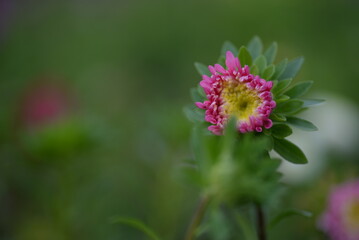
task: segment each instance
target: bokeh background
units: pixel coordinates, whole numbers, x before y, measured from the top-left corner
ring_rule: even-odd
[[[255,35],[261,36],[265,46],[276,40],[279,45],[278,59],[305,56],[305,62],[297,80],[315,80],[311,96],[328,99],[326,104],[313,109],[305,116],[319,127],[319,132],[297,132],[291,139],[304,149],[310,161],[310,165],[298,167],[283,163],[284,180],[290,187],[281,203],[282,208],[294,207],[312,211],[315,215],[310,219],[294,217],[275,228],[271,234],[273,239],[326,239],[317,229],[317,221],[325,207],[327,196],[333,185],[358,177],[359,95],[359,71],[357,57],[359,53],[359,2],[355,0],[184,0],[180,1],[168,0],[82,0],[42,1],[0,0],[0,239],[22,240],[69,239],[146,239],[142,234],[128,227],[110,223],[113,216],[127,216],[141,219],[166,239],[181,239],[198,200],[198,190],[182,182],[178,169],[182,161],[191,157],[189,142],[191,123],[186,120],[182,110],[184,105],[190,103],[189,88],[194,86],[201,80],[193,65],[196,60],[211,65],[217,60],[222,43],[228,39],[238,46],[245,44]]]

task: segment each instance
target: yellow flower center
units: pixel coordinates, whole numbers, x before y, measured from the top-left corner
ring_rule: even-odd
[[[247,87],[246,84],[233,81],[228,81],[223,83],[223,87],[221,95],[222,98],[225,102],[223,109],[225,114],[234,116],[240,121],[244,121],[248,122],[250,116],[257,116],[256,109],[262,104],[262,99],[258,95],[256,91]]]
[[[355,199],[351,204],[349,204],[346,210],[346,217],[347,225],[349,228],[350,229],[359,231],[359,199]]]

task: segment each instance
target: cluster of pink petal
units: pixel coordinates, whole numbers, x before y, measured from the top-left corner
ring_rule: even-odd
[[[224,101],[221,97],[221,93],[223,88],[223,83],[227,81],[237,81],[246,85],[250,89],[255,90],[262,101],[262,103],[256,110],[256,114],[252,116],[246,121],[238,122],[237,129],[242,133],[254,131],[261,132],[263,127],[268,128],[272,127],[272,122],[269,117],[273,109],[276,105],[275,101],[273,101],[271,92],[270,91],[273,85],[273,81],[267,81],[251,74],[247,65],[242,68],[239,59],[235,57],[229,50],[226,54],[226,62],[227,70],[218,64],[208,67],[212,75],[210,76],[202,75],[203,79],[200,83],[204,90],[207,96],[207,100],[202,103],[200,102],[196,102],[197,107],[206,110],[205,115],[205,120],[213,125],[209,126],[208,129],[217,135],[221,135],[229,116],[224,113],[223,109]]]
[[[326,211],[321,218],[319,222],[319,227],[325,232],[334,240],[359,240],[359,229],[350,229],[346,220],[346,216],[347,212],[346,208],[353,202],[359,202],[359,180],[350,182],[334,188],[329,198]]]

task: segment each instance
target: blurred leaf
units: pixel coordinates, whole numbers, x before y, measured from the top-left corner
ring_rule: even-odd
[[[204,119],[205,115],[204,111],[198,108],[194,105],[186,105],[183,110],[186,116],[190,121],[195,122],[204,122]]]
[[[273,87],[272,92],[275,96],[278,95],[279,95],[289,86],[292,81],[291,77],[290,79],[285,79],[280,81]]]
[[[204,75],[211,76],[211,74],[208,68],[209,67],[201,63],[197,62],[194,63],[194,64],[197,71],[201,76]]]
[[[236,217],[237,222],[243,234],[245,240],[257,240],[256,232],[255,231],[253,227],[253,225],[249,219],[247,219],[241,215],[239,214],[237,214]]]
[[[321,99],[302,99],[300,100],[304,102],[303,107],[307,107],[320,105],[321,104],[325,102],[325,100]]]
[[[190,91],[192,100],[195,102],[202,102],[206,99],[202,96],[201,96],[198,90],[198,88],[191,88]]]
[[[299,149],[296,145],[289,141],[285,139],[279,139],[275,138],[274,141],[274,150],[281,156],[288,161],[297,164],[304,164],[308,162],[306,157],[300,148]]]
[[[293,78],[296,76],[300,69],[304,61],[304,58],[302,57],[298,57],[289,62],[286,67],[284,71],[280,76],[278,79],[280,80],[289,78]]]
[[[277,108],[276,106],[275,111],[277,113],[287,114],[290,114],[297,111],[302,108],[303,102],[299,100],[288,100],[288,101],[281,103],[277,104]]]
[[[255,76],[259,74],[259,68],[255,65],[253,65],[250,69],[251,74],[253,74]]]
[[[155,240],[160,240],[160,239],[150,228],[140,221],[135,219],[129,218],[117,217],[111,222],[116,223],[118,223],[126,225],[134,228],[142,232],[147,235],[150,239]]]
[[[313,83],[313,81],[305,81],[307,82],[302,82],[298,83],[289,89],[285,91],[285,94],[291,97],[292,98],[297,98],[302,96],[309,90]]]
[[[272,133],[273,136],[277,138],[282,139],[292,134],[292,130],[288,125],[284,124],[274,124],[271,129]]]
[[[203,87],[198,84],[197,87],[197,91],[200,96],[202,96],[205,100],[207,98],[206,93],[204,91]]]
[[[277,52],[277,50],[278,46],[276,42],[273,42],[268,49],[264,52],[264,57],[265,55],[268,64],[271,64],[274,60],[276,56]]]
[[[314,124],[309,121],[300,118],[294,117],[287,117],[287,122],[292,125],[297,127],[303,130],[310,131],[317,131],[318,129]]]
[[[262,55],[260,56],[254,60],[253,65],[256,65],[257,66],[259,70],[259,74],[262,74],[267,65],[265,57]]]
[[[252,58],[250,54],[245,46],[242,46],[239,51],[239,55],[238,56],[242,67],[244,67],[244,65],[246,65],[251,66],[252,64]]]
[[[286,117],[282,114],[274,113],[272,113],[270,117],[273,121],[277,121],[282,122],[286,121]]]
[[[217,62],[218,62],[219,65],[224,66],[225,66],[225,60],[226,60],[224,56],[220,56]]]
[[[275,71],[275,66],[272,64],[270,65],[263,71],[262,78],[268,81],[270,78],[271,80],[271,78]]]
[[[283,220],[288,217],[295,216],[302,216],[308,218],[312,217],[312,213],[307,211],[295,209],[292,209],[284,211],[276,216],[270,221],[269,226],[271,228],[273,227]]]
[[[233,52],[231,53],[235,56],[239,55],[238,54],[238,50],[236,46],[232,43],[229,41],[225,41],[222,47],[221,52],[221,56],[225,56],[227,51]]]
[[[285,59],[280,62],[281,63],[276,64],[275,68],[275,72],[273,76],[272,75],[272,79],[276,80],[280,78],[284,71],[287,65],[288,61],[288,59]]]
[[[256,59],[262,52],[263,46],[261,40],[258,36],[254,36],[250,41],[248,44],[248,50],[250,53],[252,57],[252,59]]]
[[[277,104],[288,100],[290,99],[290,97],[286,95],[281,95],[280,97],[275,99],[275,100]]]

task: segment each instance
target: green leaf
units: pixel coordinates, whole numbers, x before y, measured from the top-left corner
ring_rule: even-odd
[[[189,106],[185,106],[183,110],[186,116],[190,121],[195,122],[204,122],[204,118],[205,116],[204,111],[198,108],[194,105],[187,105]]]
[[[297,98],[302,96],[309,90],[313,83],[313,81],[305,81],[307,82],[302,82],[298,83],[289,89],[285,91],[285,94],[291,97],[292,98]]]
[[[273,42],[268,49],[264,52],[264,57],[265,55],[268,64],[271,64],[274,60],[276,56],[277,52],[277,50],[278,46],[276,42]]]
[[[289,86],[292,81],[291,77],[290,79],[287,79],[280,81],[273,87],[272,92],[275,96],[278,95],[279,95]]]
[[[298,57],[289,62],[286,67],[283,73],[280,75],[279,80],[290,78],[294,78],[297,74],[299,71],[304,61],[304,58],[302,57]]]
[[[287,117],[287,122],[292,125],[306,131],[317,131],[318,129],[314,124],[309,121],[300,118],[294,117]]]
[[[242,68],[245,65],[251,66],[252,64],[252,58],[250,54],[245,46],[242,46],[239,51],[239,55],[238,55]]]
[[[211,74],[207,66],[201,63],[197,62],[194,63],[194,64],[197,71],[201,76],[204,75],[211,76]]]
[[[203,87],[198,84],[197,87],[197,91],[199,94],[201,96],[205,99],[207,97],[205,92],[203,88]]]
[[[254,36],[250,41],[248,44],[248,50],[250,53],[252,57],[252,59],[256,59],[262,52],[263,46],[261,40],[258,36]]]
[[[302,216],[308,218],[312,217],[312,213],[308,211],[301,210],[295,209],[289,209],[291,210],[287,210],[279,214],[272,219],[269,224],[269,227],[272,228],[284,219],[288,217],[295,216]]]
[[[266,58],[262,55],[258,57],[258,59],[257,57],[253,63],[253,65],[257,66],[259,70],[259,73],[262,74],[267,65],[266,60]]]
[[[282,114],[274,113],[272,113],[270,117],[273,121],[283,122],[286,121],[286,117]]]
[[[251,74],[253,74],[255,76],[259,74],[259,68],[255,65],[253,65],[250,69]]]
[[[302,99],[300,100],[304,102],[303,107],[307,107],[316,106],[321,104],[325,102],[325,100],[321,99]]]
[[[275,68],[275,72],[273,76],[272,75],[272,79],[275,79],[276,80],[280,78],[286,67],[288,62],[288,59],[285,59],[280,62],[281,63],[276,64]]]
[[[292,130],[288,125],[284,124],[274,124],[271,129],[272,135],[276,138],[282,139],[292,134]]]
[[[224,66],[225,66],[225,62],[226,58],[224,56],[220,56],[217,62],[218,62],[219,65]],[[209,74],[208,76],[210,76]]]
[[[268,81],[270,78],[271,80],[271,78],[275,71],[275,66],[272,64],[270,65],[263,71],[262,78]]]
[[[115,218],[111,221],[114,223],[120,223],[134,228],[142,232],[147,235],[150,239],[155,240],[160,240],[160,239],[150,228],[140,221],[135,219],[129,218],[117,217],[119,218]]]
[[[222,47],[221,52],[221,56],[225,56],[227,51],[233,52],[231,53],[235,56],[239,55],[238,54],[238,50],[236,46],[232,43],[229,41],[225,41]]]
[[[277,108],[276,106],[275,111],[277,113],[287,114],[290,114],[297,111],[302,108],[303,102],[299,100],[288,100],[288,101],[281,103],[277,104]]]
[[[281,95],[281,96],[275,99],[275,101],[277,104],[280,103],[284,102],[290,99],[290,97],[286,95]]]
[[[281,156],[288,161],[297,164],[304,164],[308,162],[306,157],[300,148],[299,149],[296,145],[289,141],[285,139],[280,139],[274,138],[274,150]]]
[[[236,219],[239,226],[243,235],[245,240],[255,240],[257,239],[254,227],[250,220],[243,216],[238,213],[236,215]]]
[[[199,94],[198,89],[199,88],[191,88],[190,91],[192,100],[195,102],[202,102],[206,99],[204,97]]]

